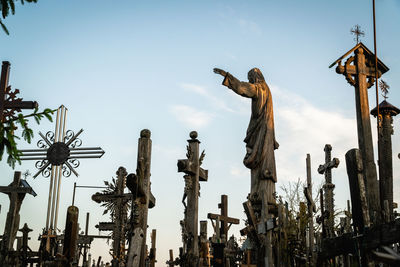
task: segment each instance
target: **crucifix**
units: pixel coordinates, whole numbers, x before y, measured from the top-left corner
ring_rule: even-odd
[[[190,134],[190,140],[188,140],[189,145],[187,147],[187,159],[182,159],[178,160],[178,172],[183,172],[187,175],[184,176],[187,182],[185,186],[185,192],[187,199],[187,204],[185,208],[185,218],[183,222],[183,227],[187,234],[187,251],[182,252],[187,255],[186,260],[186,266],[195,267],[198,265],[199,259],[198,232],[198,200],[200,192],[200,186],[199,181],[207,181],[208,177],[208,171],[200,167],[205,156],[204,150],[199,157],[199,147],[200,141],[197,139],[198,135],[196,131],[192,131]]]
[[[216,234],[216,239],[212,241],[214,266],[225,266],[225,256],[224,250],[226,246],[228,239],[228,231],[232,224],[239,224],[239,219],[228,217],[228,195],[221,195],[221,203],[218,204],[218,208],[222,211],[218,214],[208,213],[207,217],[211,220],[212,225]]]
[[[129,174],[127,177],[126,184],[132,195],[131,199],[132,203],[131,210],[131,220],[129,223],[128,237],[129,243],[127,266],[135,266],[144,267],[146,258],[146,241],[148,222],[148,209],[155,207],[156,200],[151,191],[151,184],[150,179],[151,173],[150,169],[151,165],[151,151],[152,147],[151,132],[147,129],[143,129],[140,133],[140,137],[138,141],[138,150],[136,174]]]
[[[316,209],[314,201],[312,195],[312,186],[311,167],[311,163],[310,154],[307,154],[306,161],[307,186],[308,187],[304,187],[304,194],[306,198],[307,202],[308,212],[308,240],[309,246],[308,255],[308,259],[311,265],[315,264],[314,263],[315,256],[314,249],[314,232],[313,219],[313,215],[316,211]]]
[[[218,204],[218,208],[221,210],[219,214],[208,213],[207,217],[210,219],[214,229],[217,234],[219,231],[219,235],[216,235],[217,239],[221,239],[224,244],[227,241],[228,237],[228,231],[232,224],[238,224],[240,223],[239,219],[228,217],[228,196],[226,195],[221,195],[221,203]],[[214,223],[214,222],[213,220],[220,223],[218,224]]]
[[[365,35],[364,31],[362,31],[360,26],[357,23],[350,31],[354,36],[355,34],[355,39],[354,39],[358,45],[360,37],[360,36],[364,36]]]
[[[13,246],[19,226],[20,217],[19,213],[21,206],[26,194],[30,194],[36,197],[36,194],[30,186],[25,180],[21,180],[21,172],[17,171],[14,174],[14,178],[12,183],[8,186],[0,186],[0,192],[8,195],[10,200],[9,210],[7,214],[4,231],[3,237],[1,243],[1,251],[6,252],[12,250]],[[5,260],[6,255],[1,254],[0,257],[0,263]]]
[[[125,261],[125,239],[127,220],[128,214],[127,214],[129,202],[132,198],[132,194],[125,194],[124,191],[126,183],[125,181],[127,174],[125,167],[119,167],[116,173],[117,175],[117,179],[113,178],[111,183],[105,182],[105,183],[108,188],[99,193],[92,195],[92,200],[98,203],[101,203],[106,209],[103,213],[111,212],[112,222],[100,222],[98,226],[95,226],[101,231],[113,231],[112,267],[117,267]]]
[[[387,222],[394,219],[393,214],[393,170],[392,147],[392,140],[391,135],[393,135],[393,118],[400,113],[400,109],[394,106],[387,101],[387,97],[389,86],[387,83],[381,80],[379,84],[383,94],[384,100],[379,105],[379,116],[378,113],[378,106],[371,110],[371,114],[375,117],[379,117],[380,126],[378,138],[379,146],[379,160],[378,164],[379,170],[379,177],[380,199],[381,208],[385,213],[384,220]],[[388,201],[388,208],[385,212],[385,201]]]
[[[16,94],[17,95],[19,92],[18,88],[12,91],[11,86],[8,85],[10,69],[10,62],[6,61],[2,61],[2,68],[0,80],[0,121],[3,122],[11,119],[15,117],[15,112],[21,112],[21,109],[34,109],[38,107],[38,103],[35,101],[22,101],[22,98],[17,98]]]
[[[100,158],[105,152],[99,147],[81,147],[82,141],[77,137],[84,131],[82,129],[76,133],[70,130],[66,130],[66,120],[68,109],[62,105],[57,109],[55,132],[48,131],[44,136],[40,131],[39,134],[42,139],[38,141],[37,145],[40,149],[30,149],[22,150],[21,160],[37,160],[35,167],[40,170],[32,177],[36,178],[41,172],[44,177],[50,177],[49,193],[45,231],[48,237],[56,233],[58,218],[58,212],[60,196],[61,178],[63,176],[67,177],[71,175],[71,172],[78,176],[78,174],[75,170],[80,164],[78,159],[93,158]]]
[[[332,64],[329,66],[331,67],[337,64],[336,71],[339,74],[343,74],[348,82],[355,88],[355,94],[357,121],[358,143],[362,156],[364,177],[365,181],[367,197],[370,211],[371,223],[375,224],[379,223],[381,210],[377,176],[375,163],[374,161],[373,146],[370,119],[370,114],[368,99],[368,90],[375,82],[375,65],[376,65],[378,78],[390,69],[384,63],[377,59],[377,64],[375,64],[375,56],[361,41]],[[354,55],[348,57],[344,65],[342,65],[342,61],[354,51]]]
[[[334,196],[333,191],[336,186],[332,183],[332,179],[331,168],[337,168],[339,164],[339,159],[335,158],[331,159],[331,152],[332,148],[330,144],[326,144],[324,148],[325,154],[325,164],[318,167],[318,173],[325,175],[325,182],[323,186],[325,203],[324,202],[325,210],[329,213],[327,221],[327,237],[335,237],[334,228]]]

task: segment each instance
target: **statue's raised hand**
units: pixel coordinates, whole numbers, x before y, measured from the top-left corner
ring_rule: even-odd
[[[226,71],[223,70],[218,68],[215,68],[213,69],[214,73],[224,76],[226,76]]]

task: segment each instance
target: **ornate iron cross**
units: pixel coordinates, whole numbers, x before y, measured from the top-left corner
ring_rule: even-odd
[[[32,178],[36,178],[41,172],[44,177],[50,177],[50,183],[48,205],[46,224],[46,230],[55,230],[57,226],[57,222],[60,192],[61,176],[69,177],[73,173],[78,177],[78,173],[74,170],[81,164],[78,159],[89,158],[100,158],[105,152],[99,147],[81,147],[82,141],[77,137],[83,132],[83,128],[76,133],[70,130],[66,130],[66,119],[68,109],[62,105],[57,109],[55,132],[48,131],[44,136],[40,131],[39,134],[42,139],[38,141],[37,145],[40,149],[33,149],[21,150],[22,155],[20,157],[21,160],[36,160],[35,166],[40,170]]]
[[[352,32],[350,33],[356,36],[354,39],[357,43],[358,45],[360,36],[364,36],[365,35],[364,31],[362,31],[360,26],[358,24],[356,25],[352,28],[350,32]]]

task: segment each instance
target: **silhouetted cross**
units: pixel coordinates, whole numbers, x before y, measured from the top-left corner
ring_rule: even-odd
[[[355,35],[356,36],[354,40],[356,40],[357,44],[359,43],[359,38],[360,36],[364,36],[365,35],[364,31],[362,31],[360,26],[358,24],[354,26],[355,27],[351,29],[351,33]]]

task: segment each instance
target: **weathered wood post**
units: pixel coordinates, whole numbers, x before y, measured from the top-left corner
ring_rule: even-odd
[[[355,88],[355,93],[357,120],[358,141],[363,163],[363,170],[367,197],[369,209],[369,213],[371,217],[371,223],[375,224],[379,224],[380,218],[380,210],[381,210],[377,176],[375,163],[374,161],[373,146],[370,119],[368,95],[367,89],[371,87],[375,81],[375,56],[364,44],[360,42],[345,54],[333,63],[330,67],[334,66],[337,62],[336,72],[345,76],[347,81]],[[378,74],[378,78],[390,69],[378,59],[377,70]],[[343,59],[352,53],[355,53],[347,59],[344,65],[340,65]]]
[[[150,267],[155,267],[155,263],[157,262],[156,257],[156,229],[152,229],[151,236],[151,247],[149,255],[150,261]]]
[[[400,110],[385,100],[379,104],[379,108],[380,114],[379,119],[381,124],[380,131],[378,136],[379,148],[379,160],[378,164],[379,168],[379,177],[380,199],[381,208],[384,212],[385,209],[384,204],[387,200],[389,207],[389,214],[385,214],[386,222],[394,219],[393,212],[393,170],[392,147],[392,143],[391,136],[393,133],[393,117],[400,113]],[[376,117],[377,117],[377,106],[370,113]]]
[[[79,209],[75,206],[69,206],[67,210],[66,223],[65,228],[64,241],[63,250],[63,254],[66,259],[68,263],[72,263],[73,259],[74,261],[77,246],[78,232],[79,229],[78,224]]]
[[[331,159],[331,152],[332,148],[330,144],[326,144],[324,148],[325,154],[325,164],[318,167],[318,172],[325,175],[325,182],[323,186],[324,191],[325,207],[325,211],[329,212],[327,220],[327,237],[331,237],[335,236],[334,229],[334,197],[333,190],[335,186],[332,182],[332,178],[331,169],[333,168],[337,168],[339,164],[339,159],[335,158]]]
[[[146,239],[147,231],[148,209],[155,207],[155,198],[151,192],[150,172],[151,166],[151,151],[152,147],[151,132],[147,129],[143,129],[140,134],[140,137],[138,141],[138,149],[136,174],[129,174],[127,178],[127,186],[132,194],[131,232],[132,232],[130,239],[127,266],[143,267],[145,266],[146,252]]]
[[[351,197],[352,207],[352,212],[353,224],[355,233],[359,234],[363,233],[365,228],[370,226],[370,218],[367,198],[366,187],[364,183],[364,177],[362,155],[360,149],[351,149],[345,154],[346,162],[347,172],[349,180],[349,184]],[[368,258],[365,251],[361,250],[361,264],[364,266],[371,266],[372,262]]]
[[[188,140],[189,145],[187,147],[187,159],[178,160],[178,172],[183,172],[190,176],[190,184],[186,185],[187,189],[185,192],[187,195],[187,205],[185,213],[185,218],[184,222],[186,231],[188,236],[187,245],[187,254],[185,266],[197,267],[199,262],[198,230],[198,200],[200,187],[199,180],[207,181],[208,175],[208,171],[200,169],[200,166],[205,155],[204,152],[199,157],[199,147],[200,141],[197,139],[198,135],[196,131],[192,131],[190,134],[190,140]]]
[[[23,201],[26,194],[28,193],[36,197],[36,194],[26,181],[27,180],[21,180],[21,172],[17,171],[14,173],[14,177],[13,182],[8,185],[10,186],[0,186],[0,192],[7,194],[10,200],[9,211],[8,211],[5,224],[3,237],[1,243],[1,248],[0,263],[5,260],[6,255],[4,254],[11,250],[12,250],[13,246],[19,226],[20,217],[19,212]]]
[[[314,201],[312,195],[312,186],[311,167],[311,163],[310,154],[307,154],[306,161],[307,186],[307,187],[304,188],[304,193],[307,200],[308,214],[308,242],[309,246],[308,253],[308,258],[309,264],[310,266],[314,266],[315,262],[314,243],[314,234],[313,215],[316,211],[316,209]]]

